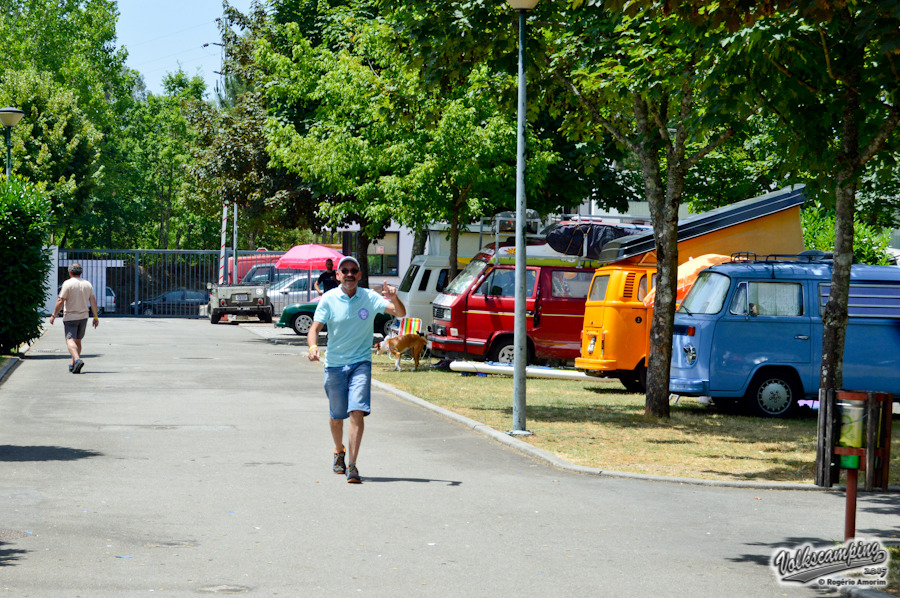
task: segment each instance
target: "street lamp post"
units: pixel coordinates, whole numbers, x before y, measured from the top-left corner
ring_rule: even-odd
[[[519,13],[518,72],[518,106],[516,187],[515,274],[514,345],[513,390],[513,428],[509,433],[513,435],[528,435],[532,434],[526,428],[526,369],[528,353],[526,309],[526,251],[525,230],[526,224],[525,169],[526,93],[525,50],[526,14],[536,6],[539,0],[507,0],[508,5]]]
[[[8,107],[0,109],[0,122],[4,126],[7,151],[6,170],[6,175],[8,179],[11,174],[11,130],[20,120],[23,116],[24,112],[18,108]]]

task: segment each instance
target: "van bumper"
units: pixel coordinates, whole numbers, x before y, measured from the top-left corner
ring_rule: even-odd
[[[709,395],[709,381],[690,378],[682,378],[670,377],[669,386],[669,392],[676,394],[690,396],[704,396]]]
[[[591,371],[598,371],[606,373],[618,370],[616,360],[604,360],[600,359],[577,357],[574,363],[576,369],[588,371],[589,376]]]

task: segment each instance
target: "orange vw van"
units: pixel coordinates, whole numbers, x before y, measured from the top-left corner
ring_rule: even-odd
[[[643,301],[649,291],[655,286],[656,266],[655,244],[652,232],[615,239],[604,246],[599,259],[606,264],[595,271],[585,308],[580,355],[575,361],[575,367],[592,376],[618,378],[629,391],[641,392],[645,391],[647,361],[652,311]],[[805,201],[802,185],[781,190],[687,218],[679,222],[678,239],[679,265],[693,257],[709,253],[727,255],[743,250],[763,254],[798,254],[804,249],[799,209]]]

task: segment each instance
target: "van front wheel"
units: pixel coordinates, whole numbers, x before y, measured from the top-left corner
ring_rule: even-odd
[[[498,341],[492,346],[488,357],[489,361],[505,364],[513,364],[514,362],[515,350],[513,338],[509,337],[510,338],[503,338]]]
[[[800,385],[794,374],[779,370],[769,370],[757,373],[748,389],[746,397],[751,413],[759,417],[774,418],[784,418],[790,416],[797,408],[802,392]]]

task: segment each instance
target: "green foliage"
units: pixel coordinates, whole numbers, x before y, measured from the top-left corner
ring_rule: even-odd
[[[51,229],[51,204],[47,194],[41,188],[18,177],[9,180],[0,176],[0,280],[4,281],[0,295],[0,354],[15,352],[18,347],[40,335],[42,319],[41,310],[44,306],[46,289],[45,284],[51,265],[44,247]]]
[[[892,265],[893,261],[886,250],[890,241],[890,230],[854,221],[854,238],[853,259],[854,263],[885,265]],[[804,244],[807,249],[814,249],[830,252],[834,251],[835,229],[835,217],[833,212],[826,209],[808,208],[801,211],[801,223],[803,231]]]
[[[12,171],[32,180],[45,183],[52,204],[57,226],[63,240],[71,230],[88,225],[92,218],[91,200],[102,175],[100,160],[101,133],[82,110],[77,97],[72,90],[54,81],[50,73],[39,73],[32,70],[8,72],[0,92],[0,103],[19,107],[26,114],[12,132]]]

